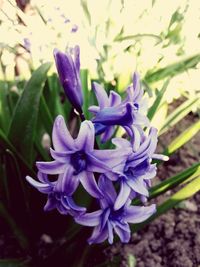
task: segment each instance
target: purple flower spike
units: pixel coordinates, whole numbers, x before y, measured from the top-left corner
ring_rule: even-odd
[[[80,50],[78,46],[76,46],[72,49],[71,53],[68,52],[65,54],[56,49],[54,51],[54,56],[57,69],[59,76],[60,82],[64,89],[66,95],[69,100],[74,108],[81,114],[82,114],[83,97],[82,93],[82,89],[80,77],[80,60],[79,58]]]
[[[130,205],[131,201],[129,199],[125,204],[125,205],[118,210],[114,210],[114,205],[117,195],[112,183],[102,174],[99,180],[99,186],[103,193],[104,191],[104,198],[100,199],[100,203],[101,209],[97,211],[90,213],[86,213],[75,218],[75,221],[80,224],[86,226],[94,227],[92,235],[88,240],[89,244],[105,242],[106,238],[111,245],[113,242],[114,236],[113,231],[120,237],[121,242],[125,243],[129,242],[131,235],[130,227],[128,223],[140,223],[144,221],[150,217],[157,210],[154,204],[148,207],[132,206]]]
[[[71,196],[67,196],[65,193],[61,192],[56,189],[57,182],[50,182],[47,175],[40,172],[38,172],[38,177],[39,181],[34,180],[34,179],[29,176],[26,177],[26,180],[34,187],[39,191],[43,193],[48,195],[48,199],[46,205],[44,206],[44,210],[47,211],[54,210],[52,209],[57,209],[60,213],[64,215],[69,214],[73,216],[77,216],[82,214],[86,212],[86,208],[78,206],[74,201],[72,197]]]
[[[121,157],[118,156],[121,150],[122,149],[110,150],[94,150],[94,142],[95,136],[94,127],[91,121],[86,121],[82,122],[79,133],[76,139],[73,139],[68,130],[65,124],[64,118],[60,115],[55,120],[53,131],[53,138],[54,151],[52,148],[50,151],[54,161],[50,162],[37,162],[36,164],[40,172],[50,175],[54,175],[58,174],[59,176],[56,186],[56,190],[64,193],[69,196],[73,195],[80,183],[81,183],[87,192],[92,196],[96,198],[102,198],[102,193],[97,184],[93,173],[102,173],[111,171],[113,167],[119,164],[127,158],[127,151],[125,150],[121,153]]]

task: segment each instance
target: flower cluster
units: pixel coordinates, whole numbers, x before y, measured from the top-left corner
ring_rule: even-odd
[[[62,214],[73,216],[76,223],[94,228],[92,235],[88,240],[89,244],[102,242],[108,239],[109,244],[113,244],[114,232],[117,234],[122,242],[129,242],[131,234],[129,223],[138,223],[142,222],[151,216],[156,210],[155,205],[146,206],[135,206],[131,205],[132,200],[139,197],[144,205],[149,195],[148,190],[151,185],[151,180],[156,174],[156,164],[152,164],[152,159],[166,159],[161,155],[155,154],[157,142],[157,130],[154,128],[149,128],[148,136],[142,128],[149,127],[149,122],[144,112],[145,104],[144,93],[140,85],[139,75],[136,72],[133,77],[133,84],[127,88],[127,96],[123,101],[120,95],[113,91],[108,96],[105,90],[97,83],[92,84],[99,106],[90,106],[89,111],[93,113],[95,117],[90,121],[85,120],[81,123],[79,132],[76,138],[72,137],[65,123],[64,118],[60,115],[55,119],[52,136],[53,149],[49,150],[54,161],[48,162],[37,162],[36,165],[38,169],[38,181],[28,176],[26,178],[29,183],[41,192],[47,195],[47,202],[44,208],[46,210],[56,209]],[[73,55],[69,53],[65,54],[55,49],[54,54],[60,81],[68,98],[72,105],[83,118],[82,110],[83,98],[80,80],[80,72],[79,47],[74,47],[76,48],[72,51]],[[102,150],[95,147],[95,139],[97,135],[101,135],[101,141],[104,142],[110,139],[114,133],[116,125],[124,128],[126,132],[126,138],[113,138],[112,141],[116,148]],[[81,185],[91,197],[95,198],[99,209],[94,211],[89,210],[89,207],[84,207],[75,201],[75,197],[77,190]]]

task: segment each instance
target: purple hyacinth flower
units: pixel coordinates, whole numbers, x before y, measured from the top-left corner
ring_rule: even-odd
[[[117,210],[121,208],[126,202],[129,197],[134,198],[134,196],[141,196],[144,201],[149,195],[148,189],[151,185],[151,179],[155,177],[157,168],[156,169],[156,164],[152,164],[152,159],[168,160],[168,157],[160,155],[154,153],[156,149],[157,143],[157,129],[152,127],[147,138],[143,133],[140,145],[137,151],[133,151],[132,144],[128,141],[124,139],[120,138],[114,138],[112,141],[117,147],[127,149],[129,148],[131,152],[128,157],[126,162],[117,166],[112,170],[117,173],[110,176],[109,172],[106,174],[109,179],[114,180],[118,180],[120,183],[120,190],[115,203],[114,208]]]
[[[140,134],[142,131],[142,126],[148,126],[149,122],[148,118],[144,115],[142,111],[145,105],[145,101],[143,99],[143,91],[140,87],[139,75],[136,72],[133,77],[133,84],[127,88],[127,96],[125,100],[121,102],[121,98],[118,94],[111,91],[110,97],[108,98],[107,94],[103,88],[99,84],[95,83],[93,87],[98,101],[99,106],[90,106],[89,111],[93,112],[95,116],[93,121],[96,125],[96,134],[100,134],[106,131],[105,135],[102,139],[106,141],[110,138],[114,131],[114,126],[117,125],[123,126],[126,131],[132,138],[136,150],[138,148],[138,144],[140,141]]]
[[[59,114],[54,123],[52,140],[53,142],[54,150],[50,148],[51,155],[55,161],[49,162],[37,162],[36,164],[40,172],[50,175],[58,175],[62,174],[59,178],[56,184],[56,191],[63,192],[69,196],[72,196],[80,182],[87,192],[92,196],[96,198],[102,198],[102,193],[97,184],[93,173],[103,173],[112,170],[113,167],[119,164],[127,158],[127,151],[123,149],[109,150],[94,150],[95,134],[94,127],[91,121],[86,121],[82,122],[79,133],[76,139],[73,139],[68,130],[65,124],[64,118]]]
[[[64,53],[63,53],[56,49],[54,51],[54,56],[57,69],[59,76],[60,82],[64,89],[66,95],[69,100],[74,108],[81,114],[82,114],[83,97],[82,93],[82,89],[80,77],[80,61],[79,57],[80,51],[79,46],[75,46],[70,52]]]
[[[99,84],[95,82],[92,85],[92,89],[94,90],[99,106],[90,106],[88,110],[97,116],[100,112],[102,110],[108,110],[109,113],[109,110],[112,114],[112,108],[118,106],[121,102],[121,96],[115,92],[111,90],[110,93],[110,95],[108,96],[104,88]],[[102,133],[101,138],[101,140],[103,143],[110,139],[114,132],[115,128],[115,123],[112,124],[114,125],[104,123],[103,125],[100,121],[100,123],[95,123],[95,131],[97,135]],[[114,111],[114,116],[115,114],[115,109]],[[111,116],[112,117],[113,113]]]
[[[48,199],[44,208],[45,211],[49,211],[55,209],[57,209],[60,213],[64,215],[69,214],[73,216],[77,216],[86,212],[86,208],[78,206],[74,201],[72,197],[67,195],[63,192],[58,191],[57,188],[57,181],[53,182],[52,182],[48,179],[48,175],[40,172],[38,172],[38,177],[39,181],[34,180],[34,179],[29,176],[26,177],[26,180],[34,187],[40,192],[48,195]]]
[[[150,217],[157,210],[154,204],[148,207],[134,206],[130,206],[131,202],[129,199],[124,205],[124,206],[117,210],[114,209],[114,204],[116,201],[117,195],[113,185],[111,181],[107,179],[104,175],[101,175],[99,182],[99,186],[104,194],[104,198],[100,199],[100,203],[101,209],[94,212],[84,214],[76,217],[75,221],[80,224],[86,226],[95,227],[91,236],[88,240],[89,244],[105,242],[106,238],[111,245],[113,242],[114,237],[113,230],[119,237],[122,243],[126,243],[130,241],[131,233],[129,223],[140,223],[144,221]]]

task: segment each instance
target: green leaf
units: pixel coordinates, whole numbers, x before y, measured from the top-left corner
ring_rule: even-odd
[[[197,176],[198,175],[200,175],[200,161],[189,168],[188,168],[182,172],[177,174],[174,176],[167,179],[155,186],[150,189],[150,194],[149,199],[151,199],[163,194],[169,190],[174,188],[180,184],[187,182],[190,180],[191,180]]]
[[[43,124],[44,124],[45,129],[50,136],[51,136],[52,132],[53,124],[53,119],[51,114],[47,105],[44,97],[42,96],[41,95],[39,110],[39,114]]]
[[[183,103],[170,114],[167,117],[164,124],[161,129],[159,133],[159,135],[160,135],[166,132],[169,128],[173,126],[186,116],[193,108],[194,107],[198,104],[199,100],[198,96],[197,98],[193,99],[191,99],[187,100]]]
[[[175,63],[167,66],[156,71],[152,72],[148,71],[145,77],[145,81],[148,83],[152,83],[157,81],[162,80],[168,77],[172,78],[172,77],[176,76],[176,75],[188,70],[188,69],[196,67],[196,66],[200,61],[200,54],[198,54],[188,58]]]
[[[26,267],[30,266],[28,264],[30,260],[18,259],[3,259],[1,260],[0,261],[0,266],[3,267]]]
[[[162,100],[167,88],[169,84],[170,80],[169,79],[165,81],[162,88],[158,93],[154,102],[150,109],[149,109],[148,113],[147,117],[148,115],[149,120],[152,120],[154,116],[157,111],[160,104]]]
[[[10,142],[4,133],[1,129],[0,127],[0,145],[4,150],[8,149],[14,153],[17,157],[23,164],[26,168],[30,175],[35,176],[35,172],[34,172],[29,164],[30,163],[27,163],[26,159],[21,156],[21,155],[18,151]]]
[[[89,106],[90,94],[88,93],[90,93],[88,89],[88,70],[86,69],[82,69],[81,72],[81,82],[83,91],[84,101],[83,108],[83,112],[85,116],[86,119],[89,119],[90,118],[90,114],[88,110]]]
[[[162,38],[158,35],[145,33],[143,34],[139,34],[124,36],[115,36],[117,37],[113,40],[116,42],[119,42],[127,40],[139,40],[145,37],[155,38],[154,39],[158,41],[156,42],[161,42],[162,40]]]
[[[81,4],[86,17],[88,21],[89,25],[91,25],[91,16],[88,8],[87,1],[88,0],[81,0]]]
[[[200,120],[193,124],[179,135],[179,136],[174,139],[166,149],[163,153],[169,155],[173,153],[182,146],[190,140],[196,134],[197,134],[200,129]]]
[[[197,178],[194,179],[188,184],[173,195],[168,199],[161,204],[161,205],[157,207],[157,212],[144,222],[140,224],[136,224],[133,226],[132,227],[134,232],[135,232],[141,229],[146,225],[154,220],[161,215],[164,214],[172,208],[173,208],[182,201],[192,196],[200,190],[200,173]]]
[[[11,142],[16,148],[27,160],[30,164],[32,161],[32,155],[34,139],[36,130],[36,126],[38,114],[39,109],[40,99],[42,92],[44,83],[47,77],[47,73],[51,66],[51,63],[45,63],[36,70],[26,85],[22,94],[16,106],[9,129],[9,133],[8,137]]]
[[[10,112],[8,102],[8,87],[6,82],[0,81],[0,126],[6,133],[8,130],[8,123],[10,120]]]

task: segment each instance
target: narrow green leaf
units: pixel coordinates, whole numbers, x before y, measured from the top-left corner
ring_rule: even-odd
[[[45,63],[36,70],[26,85],[22,94],[16,106],[9,130],[9,139],[16,148],[27,160],[30,164],[32,161],[32,152],[37,120],[39,108],[40,99],[43,88],[44,83],[47,77],[47,73],[51,66],[51,63]]]
[[[8,102],[8,87],[6,82],[0,81],[0,126],[6,133],[8,130],[8,126],[9,126],[8,122],[10,121],[10,112]]]
[[[14,153],[17,157],[23,164],[27,169],[27,170],[31,176],[32,175],[35,176],[35,174],[31,167],[24,157],[22,156],[21,155],[18,151],[10,142],[4,133],[1,129],[0,127],[0,146],[4,148],[5,150],[8,149]]]
[[[161,42],[162,40],[162,38],[158,35],[145,33],[143,34],[128,35],[126,36],[117,36],[114,40],[115,42],[119,42],[127,40],[139,40],[145,37],[146,39],[146,37],[149,38],[154,38],[154,39],[158,41],[156,42]]]
[[[23,233],[22,229],[20,229],[13,219],[11,215],[10,215],[8,211],[2,202],[0,200],[0,217],[2,217],[7,223],[10,227],[13,233],[16,237],[19,244],[22,249],[27,249],[28,247],[28,240],[24,233]]]
[[[162,88],[158,93],[154,102],[150,109],[149,109],[148,113],[147,117],[148,115],[149,120],[152,120],[154,116],[157,111],[160,104],[162,100],[167,88],[169,84],[170,80],[169,79],[165,81]]]
[[[81,4],[86,17],[88,21],[89,25],[91,25],[91,16],[88,8],[87,1],[88,0],[81,0]]]
[[[196,67],[196,66],[200,61],[200,54],[198,54],[188,58],[172,64],[153,72],[147,72],[146,76],[145,77],[145,81],[148,83],[156,82],[157,81],[162,80],[168,77],[172,78],[172,77],[176,76],[176,75],[188,70],[188,69]]]
[[[86,119],[89,119],[90,112],[89,114],[88,110],[89,104],[89,100],[90,96],[88,88],[88,70],[86,69],[82,69],[81,72],[81,80],[83,91],[84,101],[83,108],[83,112],[85,116]]]
[[[149,199],[152,199],[168,191],[169,190],[174,188],[180,184],[187,182],[190,180],[191,180],[200,174],[200,161],[189,168],[188,168],[182,172],[177,174],[174,176],[167,179],[155,186],[150,189],[150,194]]]
[[[169,146],[168,146],[164,152],[164,154],[169,155],[176,151],[178,149],[190,140],[196,134],[197,134],[200,129],[200,120],[193,124],[183,132],[171,142]]]
[[[29,260],[24,259],[26,260],[22,259],[3,259],[1,260],[0,258],[0,266],[3,267],[26,267],[30,266],[28,264],[30,260],[28,259]]]
[[[39,110],[39,114],[46,131],[47,131],[47,132],[51,137],[53,125],[53,119],[51,114],[47,105],[44,97],[42,96],[41,95]]]
[[[167,117],[164,124],[161,129],[159,133],[159,135],[160,135],[166,132],[169,128],[173,126],[186,116],[193,108],[194,107],[198,104],[199,100],[198,96],[197,98],[193,99],[189,99],[187,100],[178,107],[170,114]]]
[[[198,177],[192,181],[173,195],[159,206],[158,205],[157,212],[147,220],[144,222],[140,224],[136,224],[132,226],[134,232],[135,232],[141,229],[146,225],[154,220],[161,215],[164,214],[172,208],[173,208],[182,201],[192,196],[200,190],[200,175],[198,175]]]

